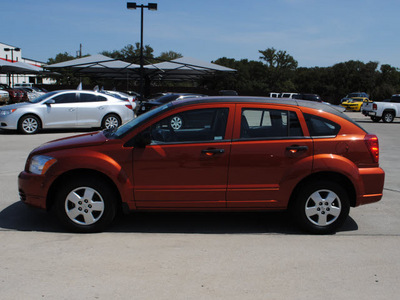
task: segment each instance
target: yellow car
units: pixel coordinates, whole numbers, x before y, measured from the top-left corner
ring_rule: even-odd
[[[372,102],[374,102],[365,97],[355,97],[347,100],[340,104],[347,109],[345,110],[347,111],[357,111],[357,112],[361,111],[361,107],[363,103]]]

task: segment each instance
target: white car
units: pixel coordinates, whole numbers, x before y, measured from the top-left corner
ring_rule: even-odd
[[[9,99],[9,93],[7,91],[1,90],[0,91],[0,104],[3,104],[8,103]]]
[[[106,129],[117,127],[135,118],[132,106],[128,101],[121,100],[109,95],[91,91],[77,90],[61,90],[47,93],[31,101],[27,102],[4,106],[0,108],[0,128],[16,130],[26,134],[32,134],[41,129],[60,128],[91,128],[100,127]]]

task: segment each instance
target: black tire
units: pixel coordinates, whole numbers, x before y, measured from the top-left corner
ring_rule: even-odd
[[[374,122],[379,122],[382,118],[381,117],[371,116],[371,120]]]
[[[382,118],[383,122],[388,123],[389,123],[393,122],[394,118],[395,117],[394,112],[388,111],[390,112],[384,112],[382,116]]]
[[[26,115],[22,117],[21,117],[18,123],[18,129],[21,133],[26,134],[34,134],[38,132],[41,128],[41,124],[40,120],[37,116],[33,115]]]
[[[54,208],[57,216],[60,221],[65,227],[74,232],[89,233],[103,231],[114,219],[116,212],[116,196],[113,190],[106,181],[96,177],[87,177],[79,176],[70,179],[66,182],[59,185],[59,189],[56,194]]]
[[[104,129],[108,129],[118,127],[121,125],[121,120],[119,116],[115,114],[108,114],[103,118],[101,127]]]
[[[322,180],[320,181],[312,182],[307,184],[302,187],[297,195],[296,203],[295,201],[292,212],[299,225],[305,230],[312,233],[321,234],[326,234],[335,232],[340,226],[342,226],[348,215],[350,209],[348,192],[337,183],[332,181],[326,181]]]

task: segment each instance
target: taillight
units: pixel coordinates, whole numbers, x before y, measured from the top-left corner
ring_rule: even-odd
[[[379,142],[377,136],[372,134],[367,134],[364,139],[365,142],[371,155],[374,162],[377,163],[379,162]]]
[[[125,105],[128,109],[132,110],[133,108],[131,104],[127,104]]]
[[[377,104],[375,103],[373,103],[372,108],[373,110],[377,110]]]

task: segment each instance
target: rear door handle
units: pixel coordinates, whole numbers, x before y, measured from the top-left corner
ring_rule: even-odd
[[[202,153],[208,156],[211,156],[215,154],[221,154],[225,152],[225,150],[223,149],[203,149],[205,150],[201,150],[201,154]]]
[[[308,147],[307,146],[293,145],[291,146],[289,146],[285,149],[291,152],[292,153],[296,153],[300,151],[307,151],[308,149]]]

